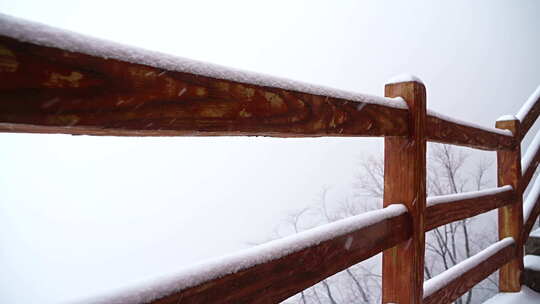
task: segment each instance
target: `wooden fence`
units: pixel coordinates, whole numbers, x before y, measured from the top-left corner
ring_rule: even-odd
[[[189,136],[256,135],[283,137],[329,136],[381,136],[385,137],[384,209],[362,215],[356,228],[295,247],[310,231],[279,245],[281,254],[209,276],[203,276],[189,284],[179,284],[149,296],[141,296],[137,301],[159,303],[275,303],[286,299],[330,276],[383,251],[383,303],[450,303],[499,268],[499,291],[516,292],[520,290],[523,270],[523,246],[540,211],[540,191],[530,191],[524,209],[522,197],[540,161],[540,145],[534,143],[521,159],[520,143],[540,114],[540,101],[537,94],[527,102],[516,118],[511,116],[496,122],[496,129],[478,127],[448,118],[426,110],[426,88],[417,80],[386,84],[384,103],[359,103],[355,100],[277,86],[166,69],[119,58],[104,58],[98,54],[44,40],[0,31],[0,132],[55,133],[124,136]],[[472,193],[431,198],[426,198],[426,141],[465,146],[497,152],[498,188]],[[425,232],[445,224],[474,216],[494,209],[499,209],[499,242],[424,283]],[[392,204],[403,204],[402,212],[394,212]],[[333,223],[324,228],[330,231],[342,223]],[[20,24],[8,20],[12,27]],[[234,260],[224,260],[232,265]]]

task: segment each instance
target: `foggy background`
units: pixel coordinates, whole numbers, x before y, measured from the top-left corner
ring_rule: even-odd
[[[0,134],[0,303],[54,303],[83,298],[180,269],[195,262],[233,252],[269,238],[287,214],[313,203],[324,187],[329,187],[329,201],[350,195],[360,159],[368,155],[382,155],[382,139],[356,138],[282,139],[247,137],[128,138],[57,135]],[[540,82],[540,1],[523,1],[258,1],[62,1],[0,0],[0,12],[101,38],[194,59],[368,94],[383,95],[384,80],[404,72],[418,75],[426,83],[429,108],[453,117],[491,127],[500,115],[515,113]]]

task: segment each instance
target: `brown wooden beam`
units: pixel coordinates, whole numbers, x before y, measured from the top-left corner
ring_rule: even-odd
[[[513,203],[516,199],[514,190],[510,188],[508,190],[494,194],[490,194],[479,197],[469,198],[433,204],[430,204],[430,198],[428,198],[428,205],[426,211],[426,216],[425,231],[428,231],[443,225],[456,221],[472,217]]]
[[[534,103],[532,107],[529,110],[521,121],[521,134],[520,139],[523,139],[527,134],[530,129],[533,125],[540,114],[540,98],[538,98]]]
[[[278,303],[330,276],[372,256],[407,239],[411,236],[411,223],[410,216],[406,213],[373,224],[363,228],[301,250],[292,253],[278,259],[257,265],[174,293],[153,301],[154,304],[199,303]]]
[[[199,136],[204,135],[258,135],[282,137],[308,136],[402,136],[408,133],[407,110],[370,103],[360,103],[348,100],[232,81],[160,69],[149,66],[104,58],[21,42],[11,38],[0,36],[0,128],[2,132],[56,133],[100,135],[170,136],[179,135]]]
[[[432,115],[428,115],[427,122],[427,129],[426,134],[429,141],[437,142],[447,144],[451,144],[470,147],[483,150],[488,150],[492,151],[513,149],[517,145],[517,141],[512,136],[508,136],[464,124],[460,124],[447,119],[442,118]]]
[[[490,256],[485,260],[468,270],[462,273],[457,277],[451,280],[448,284],[429,295],[424,298],[423,303],[428,304],[451,303],[467,292],[473,287],[499,268],[507,263],[515,257],[516,249],[516,244],[511,245],[503,248],[496,253]],[[450,272],[454,269],[450,268]]]
[[[406,205],[412,218],[412,238],[390,249],[384,251],[382,279],[383,287],[382,303],[391,303],[410,304],[421,303],[423,286],[425,240],[424,227],[424,218],[426,199],[426,141],[425,136],[426,124],[426,90],[422,83],[413,81],[390,84],[385,85],[385,97],[403,97],[409,105],[410,112],[409,129],[411,133],[409,137],[385,137],[384,184],[384,202],[385,206],[391,202],[400,202]]]
[[[498,213],[499,233],[499,239],[503,239],[507,237],[513,237],[516,242],[516,254],[514,259],[510,262],[502,267],[499,272],[499,290],[502,292],[519,292],[521,289],[521,278],[523,271],[523,240],[522,236],[523,222],[523,211],[522,190],[520,186],[521,172],[521,154],[520,145],[517,145],[513,150],[507,151],[497,151],[497,162],[498,186],[511,185],[515,191],[515,200],[513,204],[500,208]],[[516,138],[520,138],[520,124],[518,119],[513,120],[499,121],[496,122],[496,128],[511,130]]]

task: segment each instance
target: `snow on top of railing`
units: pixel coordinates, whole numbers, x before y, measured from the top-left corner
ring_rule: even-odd
[[[534,105],[540,98],[540,84],[536,89],[530,96],[520,109],[516,115],[517,118],[521,121],[523,121],[526,115],[527,115]]]
[[[523,205],[523,221],[525,224],[528,220],[537,201],[540,197],[540,178],[536,178],[534,182],[534,184],[524,200]]]
[[[424,84],[422,80],[418,77],[414,75],[405,73],[403,74],[396,75],[392,77],[385,82],[386,85],[391,84],[393,84],[405,82],[417,82],[423,84]]]
[[[527,149],[521,161],[522,174],[524,174],[531,164],[532,161],[535,156],[539,150],[540,148],[540,132],[536,133],[534,138],[527,148]]]
[[[504,121],[519,120],[516,116],[512,115],[504,115],[500,117],[495,121]]]
[[[487,127],[474,123],[467,122],[462,120],[453,118],[429,109],[428,108],[427,113],[428,115],[444,120],[457,124],[474,128],[484,130],[489,132],[512,137],[513,133],[509,130],[497,129],[498,128]]]
[[[476,198],[485,196],[492,195],[512,190],[513,189],[511,185],[505,185],[505,186],[494,188],[487,189],[476,191],[466,192],[454,194],[445,195],[430,197],[427,198],[427,207],[432,206],[440,204],[453,202],[463,200]]]
[[[532,255],[525,255],[524,258],[524,268],[526,269],[530,269],[536,271],[540,271],[540,256]]]
[[[522,284],[520,292],[501,292],[495,295],[491,298],[484,302],[483,304],[517,304],[515,303],[522,304],[536,304],[540,303],[540,294]]]
[[[424,284],[424,299],[428,297],[458,278],[466,272],[472,269],[501,250],[515,243],[514,237],[508,237],[493,244],[471,257],[459,263],[438,275],[428,280]]]
[[[137,64],[142,64],[166,70],[188,73],[249,84],[276,88],[343,99],[357,102],[382,105],[387,107],[407,109],[406,103],[402,100],[363,94],[305,83],[298,81],[230,68],[219,65],[189,59],[129,46],[56,28],[39,23],[21,19],[0,13],[0,34],[24,42],[71,51],[104,58],[110,58]]]
[[[283,238],[250,248],[222,257],[211,259],[188,267],[176,273],[161,277],[151,281],[140,283],[127,289],[119,290],[110,294],[82,301],[79,303],[95,303],[122,304],[145,303],[171,294],[193,286],[267,262],[278,259],[284,256],[352,232],[387,219],[398,216],[407,212],[407,208],[400,204],[395,204],[382,209],[368,212],[324,225]]]

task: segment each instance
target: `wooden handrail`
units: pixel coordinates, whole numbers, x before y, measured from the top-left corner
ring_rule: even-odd
[[[350,93],[305,85],[300,87],[306,92],[269,86],[278,84],[285,88],[288,83],[283,80],[249,74],[244,82],[164,69],[145,65],[29,43],[0,35],[0,50],[7,55],[2,58],[11,69],[0,69],[0,132],[26,132],[129,136],[182,136],[259,135],[280,137],[341,136],[403,136],[408,134],[406,105],[402,102],[384,98]],[[248,76],[259,77],[264,85],[250,84]],[[240,73],[222,68],[223,78]]]
[[[528,194],[524,201],[523,222],[524,220],[523,237],[525,241],[527,239],[537,218],[540,214],[540,179],[536,179],[534,185],[531,190]]]
[[[538,86],[531,96],[528,99],[520,109],[516,116],[521,122],[521,134],[520,139],[522,139],[528,132],[540,114],[540,86]]]
[[[126,294],[138,294],[138,303],[172,304],[181,303],[262,303],[278,303],[332,275],[410,238],[412,232],[410,216],[403,205],[392,205],[386,208],[365,213],[311,229],[294,235],[257,246],[221,259],[215,262],[206,263],[167,279],[151,284],[147,284],[102,298],[101,302],[117,303]]]
[[[522,159],[522,177],[520,181],[520,189],[524,192],[533,177],[540,162],[540,133],[536,133],[531,143]],[[524,202],[523,222],[524,220],[522,235],[523,240],[527,239],[535,222],[540,214],[540,180],[537,179],[534,185]],[[520,109],[516,116],[521,122],[521,130],[520,139],[524,138],[540,114],[540,87],[539,85]]]
[[[452,195],[448,195],[435,197],[428,197],[427,204],[426,215],[425,232],[438,227],[452,222],[469,218],[512,203],[515,199],[515,193],[511,186],[505,186],[497,188],[471,192]]]
[[[451,303],[487,277],[496,270],[507,263],[516,256],[516,245],[514,239],[508,238],[493,244],[479,253],[457,264],[444,272],[425,282],[424,287],[424,304],[447,303]]]
[[[531,144],[528,148],[523,157],[521,166],[522,170],[522,177],[520,182],[520,186],[523,191],[526,189],[536,170],[540,161],[540,133],[537,133],[534,138]]]
[[[471,125],[467,123],[455,120],[437,113],[429,111],[427,121],[427,139],[430,141],[448,144],[460,145],[479,149],[492,151],[513,149],[517,144],[511,132]]]
[[[502,291],[519,291],[522,266],[522,247],[540,211],[540,180],[536,181],[526,200],[523,214],[522,195],[540,163],[540,133],[536,136],[521,162],[520,143],[540,114],[540,86],[530,97],[515,118],[497,121],[497,129],[483,127],[453,119],[426,109],[426,93],[424,85],[415,77],[388,83],[385,88],[385,98],[347,92],[245,72],[136,49],[56,30],[40,24],[31,23],[0,14],[0,132],[54,133],[126,136],[201,136],[246,135],[285,137],[344,136],[385,136],[385,206],[399,201],[408,208],[394,206],[337,222],[254,248],[250,264],[232,255],[188,282],[171,280],[156,288],[160,293],[140,291],[140,302],[167,303],[209,303],[249,303],[260,302],[262,292],[267,303],[281,301],[344,269],[383,251],[383,302],[399,302],[405,304],[452,302],[501,266],[499,285]],[[426,204],[426,188],[425,148],[426,140],[498,152],[498,188],[473,193],[430,198]],[[499,207],[499,235],[502,240],[476,255],[423,284],[425,232],[445,224],[477,215]],[[383,216],[373,221],[368,219],[374,214]],[[353,229],[342,226],[357,221]]]
[[[356,94],[287,81],[259,75],[239,74],[243,77],[229,77],[240,72],[219,67],[212,77],[194,73],[171,70],[169,66],[157,67],[150,64],[163,61],[160,57],[144,60],[144,54],[130,61],[115,59],[115,53],[106,53],[107,59],[94,55],[99,51],[70,47],[79,51],[63,49],[52,42],[47,46],[18,40],[0,33],[0,46],[5,54],[6,65],[18,68],[0,70],[3,80],[0,84],[0,132],[49,133],[126,136],[188,136],[253,135],[282,137],[337,136],[408,136],[407,111],[404,104],[379,97]],[[486,150],[509,149],[515,144],[512,137],[492,130],[453,120],[431,112],[427,121],[427,140],[473,147]],[[173,63],[178,59],[158,53]],[[87,36],[79,40],[93,40]],[[113,44],[114,48],[123,49]]]

